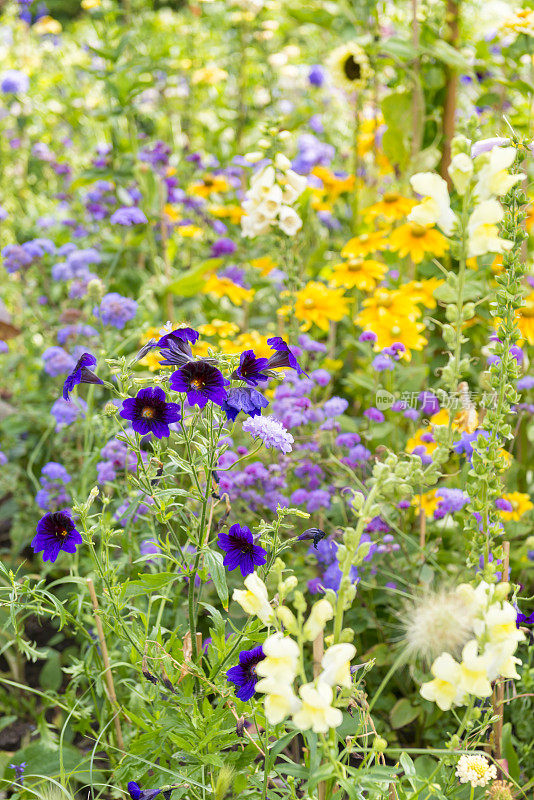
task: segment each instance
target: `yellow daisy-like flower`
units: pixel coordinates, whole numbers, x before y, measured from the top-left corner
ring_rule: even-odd
[[[534,292],[531,292],[525,299],[526,305],[519,309],[519,314],[517,322],[523,338],[527,340],[530,345],[534,345]]]
[[[421,226],[413,223],[407,223],[395,229],[389,236],[389,246],[391,250],[398,253],[400,257],[410,256],[414,263],[418,264],[422,261],[426,254],[430,254],[439,257],[443,255],[449,248],[449,244],[446,238],[438,231],[434,228]]]
[[[193,73],[192,80],[193,84],[203,84],[214,85],[221,82],[227,78],[228,74],[225,70],[215,66],[206,66],[208,67],[200,68]]]
[[[370,233],[365,233],[351,239],[347,242],[341,251],[341,256],[348,259],[363,258],[370,254],[387,249],[387,242],[385,236],[385,232],[381,231],[377,231]]]
[[[404,284],[400,287],[400,291],[405,295],[410,297],[411,302],[422,305],[426,308],[436,308],[436,301],[434,297],[434,292],[444,281],[437,278],[432,278],[427,280],[415,281],[411,281]]]
[[[196,239],[200,238],[203,234],[203,230],[199,227],[194,225],[181,225],[176,228],[177,233],[184,238],[192,238]]]
[[[405,449],[407,453],[412,453],[416,448],[423,447],[426,455],[431,455],[438,446],[436,442],[430,439],[432,432],[431,426],[426,426],[428,427],[418,429],[413,436],[408,439]]]
[[[432,517],[439,503],[439,498],[436,493],[436,488],[426,493],[415,495],[412,499],[411,503],[415,507],[422,510],[427,518]]]
[[[295,309],[295,317],[302,322],[302,329],[306,331],[314,324],[324,331],[328,331],[331,321],[338,321],[348,314],[350,298],[344,297],[342,289],[329,288],[324,284],[316,281],[312,281],[296,294]]]
[[[149,371],[153,372],[161,368],[160,362],[161,354],[151,351],[139,361],[140,365],[147,367]],[[146,344],[149,340],[154,338],[157,339],[161,336],[161,326],[157,327],[150,327],[143,333],[140,339],[140,344],[142,345]]]
[[[354,176],[350,175],[344,178],[340,178],[325,166],[315,166],[311,174],[320,179],[323,185],[323,189],[327,196],[333,201],[342,194],[353,190],[355,182]]]
[[[391,290],[381,287],[372,295],[363,302],[363,307],[354,322],[362,328],[374,330],[374,325],[385,324],[393,319],[409,318],[413,320],[418,319],[421,313],[416,300],[412,295],[404,293],[401,288]]]
[[[519,521],[524,514],[534,508],[534,504],[532,503],[528,494],[515,491],[507,494],[503,494],[503,499],[507,500],[512,506],[512,511],[501,511],[500,516],[507,521],[511,520],[515,521]]]
[[[259,270],[262,276],[268,275],[277,265],[274,261],[270,256],[265,256],[254,259],[250,261],[251,266]]]
[[[379,282],[382,281],[387,272],[387,266],[383,263],[375,260],[353,259],[333,266],[333,272],[329,282],[333,287],[343,287],[348,289],[356,287],[361,291],[369,292],[374,290]]]
[[[213,319],[210,323],[199,326],[197,330],[201,335],[209,338],[217,336],[222,339],[225,339],[236,335],[239,331],[239,326],[234,323],[218,319]]]
[[[214,205],[209,207],[209,210],[212,215],[218,218],[226,218],[233,224],[239,224],[243,215],[245,214],[244,210],[238,205],[230,205],[226,206],[222,205],[218,206]]]
[[[411,360],[411,351],[421,351],[427,343],[427,339],[421,334],[425,327],[423,323],[418,322],[406,316],[394,317],[387,315],[386,317],[376,321],[371,325],[365,326],[365,330],[371,330],[376,334],[377,338],[375,345],[375,350],[381,350],[396,343],[402,343],[407,350],[402,357],[407,360]]]
[[[85,10],[89,10],[100,7],[101,3],[101,0],[82,0],[81,5],[81,7]]]
[[[349,42],[340,46],[333,51],[328,60],[328,67],[335,82],[341,87],[348,91],[361,89],[372,74],[370,64],[365,52],[359,44],[355,42]]]
[[[174,208],[171,204],[165,204],[163,211],[165,215],[169,221],[174,223],[179,221],[183,217],[178,210]]]
[[[228,297],[234,305],[240,306],[245,302],[249,302],[253,299],[255,292],[253,289],[247,289],[235,283],[226,277],[221,277],[213,273],[208,279],[202,290],[205,294],[214,294],[217,298]]]
[[[205,198],[215,193],[222,193],[228,191],[230,187],[229,183],[224,176],[206,174],[201,181],[190,185],[188,188],[188,193]]]
[[[233,339],[224,340],[219,343],[221,350],[226,354],[233,354],[240,353],[248,349],[252,349],[257,357],[269,357],[273,355],[273,350],[267,343],[267,337],[254,330],[245,333],[243,333]]]
[[[366,208],[363,213],[366,221],[372,221],[378,217],[382,217],[389,222],[394,222],[406,218],[416,203],[415,200],[404,197],[397,192],[391,191],[385,193],[382,200]]]
[[[529,206],[527,210],[527,215],[525,221],[526,230],[530,232],[534,225],[534,203],[531,198]]]
[[[521,33],[534,38],[534,9],[530,8],[526,8],[517,10],[512,17],[511,17],[504,22],[501,29],[503,33],[514,33],[517,35],[521,34]]]
[[[43,16],[32,27],[32,31],[38,35],[42,35],[51,34],[56,35],[62,32],[62,26],[59,21],[49,16]]]

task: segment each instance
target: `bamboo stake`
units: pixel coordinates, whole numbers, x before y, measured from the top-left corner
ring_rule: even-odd
[[[457,97],[458,75],[455,68],[447,66],[446,73],[445,99],[443,109],[443,141],[440,171],[441,177],[446,180],[451,189],[452,183],[448,171],[451,159],[451,144],[454,134]],[[451,47],[456,48],[459,35],[459,0],[447,0],[447,9],[448,35],[446,41]]]
[[[414,81],[412,99],[412,160],[414,162],[421,148],[421,144],[423,132],[423,105],[424,99],[422,95],[420,81],[420,60],[418,54],[420,37],[419,24],[417,16],[418,8],[418,0],[412,0],[412,44],[415,56],[413,63],[413,67]]]
[[[87,584],[92,603],[96,627],[104,665],[104,676],[107,688],[109,701],[115,712],[114,719],[114,723],[118,745],[120,749],[124,751],[124,742],[119,717],[120,707],[118,703],[115,691],[108,651],[101,620],[99,612],[99,605],[92,578],[87,578]]]

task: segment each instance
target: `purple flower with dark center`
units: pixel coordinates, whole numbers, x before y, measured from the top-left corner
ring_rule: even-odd
[[[76,546],[82,543],[82,537],[76,528],[69,509],[48,513],[40,519],[37,525],[37,533],[30,545],[35,553],[43,552],[43,561],[55,562],[60,552],[76,553]]]
[[[198,405],[200,409],[204,408],[209,400],[221,407],[227,398],[227,392],[225,388],[226,381],[220,371],[205,360],[187,362],[178,370],[171,375],[170,382],[171,389],[178,392],[186,392],[189,405]]]
[[[295,369],[298,375],[304,374],[308,377],[307,373],[305,373],[298,363],[296,358],[285,341],[280,337],[272,337],[267,340],[267,344],[275,351],[275,355],[271,356],[267,363],[268,367],[273,369],[283,367]]]
[[[255,686],[258,679],[256,672],[256,667],[265,657],[263,650],[261,645],[251,649],[239,652],[239,664],[231,668],[226,672],[227,680],[233,683],[236,688],[235,695],[241,700],[245,702],[251,699],[255,692]]]
[[[243,577],[253,573],[255,566],[260,566],[266,563],[267,552],[261,546],[254,544],[253,534],[248,527],[235,524],[229,528],[228,534],[220,533],[217,543],[221,550],[226,552],[223,562],[230,572],[239,567]]]
[[[228,420],[235,420],[240,411],[252,417],[261,415],[261,410],[269,405],[269,401],[257,390],[250,387],[236,387],[228,390],[226,399],[222,405]]]
[[[241,353],[239,366],[232,374],[232,378],[242,380],[251,385],[255,386],[262,381],[268,380],[269,375],[261,371],[268,368],[268,359],[264,358],[257,358],[252,350],[248,350]]]
[[[83,353],[73,370],[64,382],[63,393],[63,399],[69,401],[69,395],[76,385],[81,383],[98,384],[103,384],[103,381],[94,374],[89,368],[94,367],[97,363],[96,357],[89,353]]]
[[[110,223],[113,224],[130,227],[135,225],[144,224],[148,221],[146,216],[142,210],[136,206],[126,206],[116,210],[110,218]]]
[[[516,620],[516,627],[518,628],[522,625],[534,625],[534,612],[527,616],[527,615],[520,612],[518,606],[514,605],[517,613]]]
[[[134,398],[129,398],[123,401],[120,416],[132,422],[133,430],[142,435],[151,433],[158,439],[170,436],[169,425],[181,419],[181,408],[180,404],[166,401],[165,392],[159,387],[147,387],[140,390]]]

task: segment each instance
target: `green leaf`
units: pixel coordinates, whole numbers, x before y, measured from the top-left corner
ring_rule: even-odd
[[[223,563],[223,557],[220,553],[207,549],[204,553],[209,571],[218,595],[225,610],[228,610],[228,590],[226,580],[226,572]]]
[[[62,681],[62,673],[60,663],[60,656],[58,652],[54,650],[50,650],[48,654],[47,659],[39,675],[39,682],[42,688],[49,689],[56,691],[60,688]]]
[[[512,742],[512,727],[510,722],[503,725],[501,742],[502,756],[506,759],[508,767],[508,772],[515,782],[519,782],[520,778],[520,769],[518,757]]]
[[[472,69],[469,63],[464,57],[460,51],[443,40],[437,39],[433,42],[431,47],[423,48],[423,52],[435,59],[436,59],[455,69],[468,72]]]
[[[390,720],[393,728],[396,729],[404,727],[413,721],[420,713],[420,708],[413,706],[407,698],[402,698],[392,707],[390,714]]]
[[[191,297],[198,293],[203,287],[205,283],[205,274],[209,271],[215,270],[221,264],[221,259],[210,259],[196,267],[184,272],[182,276],[168,285],[165,289],[174,294],[184,297]]]

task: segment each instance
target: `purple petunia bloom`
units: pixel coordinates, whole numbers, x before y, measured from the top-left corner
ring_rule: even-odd
[[[285,367],[294,369],[298,375],[304,374],[308,377],[304,371],[299,365],[295,356],[285,341],[280,337],[272,337],[267,340],[267,344],[276,351],[275,355],[271,356],[268,361],[268,367],[273,369]]]
[[[102,299],[99,309],[95,310],[95,315],[101,319],[104,325],[110,325],[120,330],[124,327],[127,322],[134,318],[137,312],[137,302],[116,292],[106,293]]]
[[[170,800],[171,794],[173,789],[171,788],[163,791],[159,788],[148,790],[142,790],[138,784],[134,781],[131,781],[127,784],[128,792],[132,800],[153,800],[162,792],[163,796],[166,800]]]
[[[83,353],[72,371],[64,382],[63,393],[63,400],[69,401],[69,395],[76,385],[81,383],[98,384],[103,384],[103,381],[95,375],[89,367],[94,367],[97,362],[96,358],[90,353]]]
[[[170,382],[171,389],[178,392],[185,392],[190,405],[198,405],[200,409],[204,408],[209,400],[221,407],[227,398],[227,392],[225,388],[226,381],[220,371],[205,360],[187,362],[178,370],[171,375]]]
[[[69,509],[48,513],[40,519],[37,525],[37,533],[30,545],[35,553],[43,552],[43,561],[55,562],[60,552],[76,553],[76,546],[82,543],[82,537],[76,528]]]
[[[232,378],[239,379],[244,381],[252,386],[257,386],[260,382],[268,380],[268,375],[261,371],[268,368],[268,359],[264,358],[257,358],[252,350],[248,350],[241,353],[239,365],[232,374]]]
[[[226,414],[228,420],[235,420],[240,411],[252,417],[256,416],[261,414],[261,410],[269,405],[269,401],[257,390],[250,387],[236,387],[228,390],[227,395],[222,407]]]
[[[142,210],[136,206],[127,206],[117,209],[110,218],[110,223],[113,224],[130,227],[135,225],[144,224],[148,221],[146,216]]]
[[[251,649],[239,652],[239,664],[231,668],[226,672],[227,680],[233,683],[236,688],[235,695],[241,700],[245,702],[251,699],[255,692],[255,686],[258,679],[256,672],[256,667],[265,657],[263,650],[261,645]]]
[[[141,435],[152,433],[158,439],[170,436],[169,425],[181,419],[181,409],[180,404],[166,401],[165,392],[159,387],[147,387],[140,390],[134,398],[129,398],[123,401],[120,416],[132,422],[133,430]]]
[[[238,524],[233,524],[229,529],[228,534],[220,533],[217,543],[220,548],[226,552],[223,563],[231,572],[239,567],[243,578],[254,572],[255,566],[260,566],[266,563],[267,557],[267,553],[261,546],[254,544],[253,536],[249,528]]]

